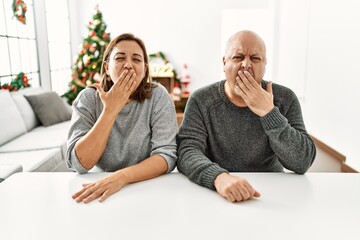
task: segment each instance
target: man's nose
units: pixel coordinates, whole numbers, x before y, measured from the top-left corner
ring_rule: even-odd
[[[247,59],[244,59],[241,63],[241,69],[243,70],[247,70],[251,68],[251,61]]]

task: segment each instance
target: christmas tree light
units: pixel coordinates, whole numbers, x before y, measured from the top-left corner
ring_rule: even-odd
[[[88,28],[89,32],[87,37],[83,41],[80,51],[78,55],[75,59],[73,63],[72,70],[72,79],[69,84],[69,90],[62,95],[67,98],[68,103],[71,104],[76,98],[80,91],[96,82],[98,78],[100,73],[103,55],[104,52],[111,39],[110,38],[110,34],[106,32],[107,25],[103,21],[102,14],[96,6],[96,12],[91,21],[89,21]]]

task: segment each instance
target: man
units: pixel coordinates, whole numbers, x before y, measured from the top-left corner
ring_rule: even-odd
[[[223,68],[227,79],[210,85],[193,92],[187,104],[183,122],[178,134],[179,147],[178,170],[199,185],[215,190],[221,195],[231,202],[248,200],[260,195],[245,178],[233,176],[228,172],[282,172],[284,168],[303,175],[309,168],[313,162],[316,154],[316,147],[306,131],[302,116],[300,104],[295,94],[288,88],[263,80],[267,61],[264,41],[255,33],[250,31],[240,31],[232,36],[227,42],[225,54],[223,58]]]

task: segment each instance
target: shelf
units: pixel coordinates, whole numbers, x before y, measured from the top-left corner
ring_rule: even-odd
[[[152,76],[152,80],[155,82],[159,83],[165,87],[170,94],[172,93],[174,85],[174,78],[172,77],[156,77]]]
[[[159,83],[165,87],[171,96],[173,100],[175,107],[177,113],[181,113],[184,111],[185,107],[185,106],[190,95],[191,94],[185,94],[175,95],[173,94],[174,82],[174,78],[172,77],[164,77],[152,76],[152,80]]]

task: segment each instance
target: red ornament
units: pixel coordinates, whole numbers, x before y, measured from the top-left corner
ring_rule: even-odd
[[[26,24],[26,17],[27,7],[24,1],[22,0],[14,0],[12,5],[13,15],[14,17],[18,19],[21,23]]]

